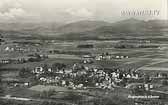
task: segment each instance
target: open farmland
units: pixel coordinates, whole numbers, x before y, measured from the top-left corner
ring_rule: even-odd
[[[1,36],[0,55],[0,102],[2,98],[4,101],[17,100],[22,100],[28,105],[27,102],[47,102],[41,105],[55,105],[60,102],[58,105],[167,105],[165,104],[160,104],[161,100],[165,103],[167,98],[165,94],[168,82],[168,44],[167,31],[163,32],[160,30],[161,26],[156,27],[151,21],[142,21],[133,19],[122,21],[116,24],[95,28],[98,24],[94,25],[94,29],[78,32],[79,30],[75,33],[71,29],[62,26],[59,30],[54,29],[54,25],[52,25],[52,31],[44,28],[45,32],[39,28],[29,31],[25,29],[23,33],[3,31]],[[138,99],[131,98],[131,96],[150,96],[152,95],[151,91],[156,91],[160,88],[164,88],[160,92],[164,94],[159,94],[157,101],[159,104],[152,104],[153,100],[145,99],[150,102],[146,104],[146,101],[142,101]],[[67,32],[60,32],[62,27],[63,27],[62,31],[70,30]],[[82,22],[79,26],[82,24],[87,24],[89,22]],[[89,23],[93,24],[90,20]],[[74,24],[79,24],[80,23],[72,23]],[[84,28],[82,25],[82,31]]]
[[[160,68],[158,67],[163,68],[168,68],[168,61],[164,61],[166,62],[163,62],[155,64],[148,66],[149,67],[157,67]]]
[[[45,91],[53,90],[57,92],[64,92],[71,91],[66,88],[61,87],[57,86],[49,86],[37,85],[38,86],[34,86],[30,88],[30,90],[42,92]]]
[[[66,59],[47,59],[43,61],[37,62],[32,62],[21,64],[8,64],[1,66],[1,69],[17,69],[28,68],[32,69],[38,66],[41,66],[45,64],[52,65],[52,64],[57,62],[62,63],[68,64],[69,65],[70,64],[71,65],[76,62],[81,61],[79,60],[68,59],[64,58]]]

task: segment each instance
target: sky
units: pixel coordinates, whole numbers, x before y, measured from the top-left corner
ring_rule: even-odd
[[[168,0],[0,0],[0,22],[69,22],[83,20],[100,20],[112,22],[117,21],[128,18],[135,18],[148,20],[149,19],[167,19],[167,11],[168,13],[167,2]],[[122,13],[120,12],[127,11],[135,12],[145,11],[143,10],[149,11],[150,10],[152,11],[157,10],[159,11],[159,15],[135,15],[122,15]]]

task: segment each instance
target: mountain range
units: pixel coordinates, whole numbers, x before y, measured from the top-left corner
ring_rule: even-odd
[[[131,18],[129,19],[120,21],[113,23],[111,23],[103,21],[94,21],[86,20],[69,23],[65,24],[67,23],[0,23],[0,31],[1,33],[5,31],[6,32],[13,32],[27,34],[33,34],[46,36],[51,35],[66,37],[70,37],[68,35],[74,36],[77,37],[77,36],[82,37],[81,35],[90,36],[100,35],[104,34],[129,33],[135,33],[158,32],[168,32],[168,21],[166,20],[151,20],[147,21]]]

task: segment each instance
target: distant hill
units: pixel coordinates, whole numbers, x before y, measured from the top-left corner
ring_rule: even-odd
[[[61,39],[74,39],[81,40],[86,39],[84,40],[91,39],[99,39],[106,38],[104,39],[111,38],[128,38],[137,37],[156,36],[161,36],[163,32],[167,34],[168,32],[168,21],[164,20],[151,20],[147,21],[139,20],[131,18],[131,19],[124,20],[113,23],[110,23],[102,21],[94,21],[84,20],[66,24],[56,23],[0,23],[0,33],[9,33],[7,34],[12,35],[14,34],[19,36],[39,37],[44,36],[42,37]]]
[[[58,27],[62,25],[61,23],[0,23],[0,30],[5,31],[15,31],[23,33],[30,33],[28,34],[34,33],[38,34],[39,33],[54,32]]]
[[[94,21],[82,20],[84,21],[79,21],[71,23],[66,24],[64,23],[0,23],[0,30],[9,31],[16,31],[24,33],[29,33],[29,34],[33,33],[40,34],[58,34],[69,33],[73,32],[74,33],[79,32],[83,32],[93,30],[100,27],[105,26],[111,25],[110,24],[110,23],[102,21]]]
[[[94,21],[82,20],[84,21],[80,21],[67,24],[62,26],[58,28],[57,27],[57,32],[62,33],[71,33],[74,32],[72,33],[81,32],[90,31],[104,26],[108,26],[112,24],[107,22],[101,21]]]
[[[106,26],[102,27],[96,29],[95,32],[102,33],[121,33],[130,32],[134,32],[145,31],[147,29],[146,22],[144,21],[133,19],[130,19],[121,21],[115,23],[110,26]]]
[[[168,20],[150,20],[149,22],[148,20],[148,25],[151,29],[159,31],[167,31],[168,33]]]
[[[93,31],[100,33],[132,33],[145,32],[149,32],[154,31],[152,32],[158,31],[162,31],[163,28],[168,28],[168,26],[167,21],[163,20],[153,20],[147,21],[139,20],[131,18],[132,19],[123,20],[115,23],[110,26],[106,26],[98,28],[95,30]]]
[[[125,38],[129,38],[142,37],[162,36],[164,31],[164,33],[168,33],[168,26],[167,21],[163,20],[153,20],[147,21],[139,20],[131,18],[131,19],[124,20],[109,24],[105,26],[99,27],[95,29],[89,31],[81,32],[73,32],[60,35],[60,38],[69,39],[67,38],[74,39],[81,39],[79,40],[86,39],[104,39],[111,38],[115,39],[120,38],[120,39]]]

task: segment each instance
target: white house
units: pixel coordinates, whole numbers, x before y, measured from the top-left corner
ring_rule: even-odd
[[[41,74],[44,73],[43,67],[35,67],[35,70],[34,68],[33,73]]]

